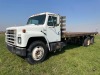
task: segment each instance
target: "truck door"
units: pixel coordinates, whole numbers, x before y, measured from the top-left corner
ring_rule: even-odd
[[[50,16],[48,17],[47,28],[47,38],[49,41],[50,42],[56,42],[61,40],[61,33],[59,24],[57,24],[57,20],[58,22],[57,18],[58,20],[57,16]]]

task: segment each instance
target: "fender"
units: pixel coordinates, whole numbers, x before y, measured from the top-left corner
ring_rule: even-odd
[[[38,32],[34,31],[36,32],[33,31],[31,32],[29,32],[21,34],[22,42],[21,44],[17,44],[17,46],[24,47],[28,47],[30,43],[32,43],[34,41],[39,40],[44,42],[45,40],[45,44],[46,43],[49,50],[50,50],[49,42],[48,39],[47,39],[45,34],[41,32]],[[31,41],[30,42],[30,40],[31,40]]]

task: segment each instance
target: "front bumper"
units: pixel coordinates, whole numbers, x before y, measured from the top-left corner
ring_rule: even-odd
[[[14,46],[7,45],[8,50],[11,52],[20,56],[26,56],[26,48],[22,48]]]

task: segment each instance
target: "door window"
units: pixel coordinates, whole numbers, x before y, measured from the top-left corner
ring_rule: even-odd
[[[48,26],[55,26],[57,23],[57,17],[49,16],[48,21],[47,25],[48,23]]]

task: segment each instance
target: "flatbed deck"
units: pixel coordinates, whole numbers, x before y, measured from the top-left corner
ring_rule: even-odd
[[[62,38],[73,37],[85,36],[94,35],[98,34],[98,32],[63,32],[62,37]]]

